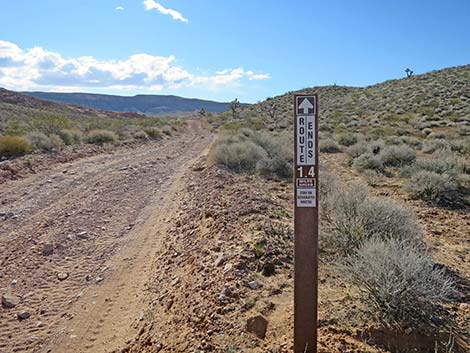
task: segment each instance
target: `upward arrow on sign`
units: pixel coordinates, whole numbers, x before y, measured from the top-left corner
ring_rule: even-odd
[[[313,109],[314,107],[310,101],[306,98],[304,98],[304,99],[300,105],[299,106],[300,109],[303,109],[303,113],[305,114],[309,114],[309,109]]]

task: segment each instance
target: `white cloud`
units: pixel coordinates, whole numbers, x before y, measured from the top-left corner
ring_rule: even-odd
[[[67,58],[58,53],[49,51],[40,47],[24,50],[15,44],[10,42],[0,40],[0,87],[16,90],[28,90],[35,89],[65,91],[89,89],[135,91],[141,90],[160,91],[164,89],[176,89],[182,87],[198,87],[211,90],[232,85],[238,85],[244,80],[259,80],[271,78],[269,74],[257,73],[239,68],[218,70],[213,75],[207,74],[191,73],[176,64],[176,58],[172,56],[157,56],[146,54],[135,54],[120,60],[100,60],[90,56]]]
[[[124,9],[124,7],[122,6],[118,6],[114,9],[118,11],[123,11]]]
[[[183,16],[182,14],[175,10],[166,8],[159,3],[154,0],[144,0],[144,5],[147,11],[154,9],[161,13],[165,15],[170,15],[174,20],[178,20],[184,22],[188,22],[188,19]]]

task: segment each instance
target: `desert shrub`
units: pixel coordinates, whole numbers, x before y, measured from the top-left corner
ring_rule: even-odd
[[[148,139],[148,136],[146,132],[141,130],[137,131],[133,136],[134,139],[144,139],[142,140]]]
[[[462,154],[469,154],[470,152],[470,138],[463,138],[465,139],[461,139],[453,140],[451,142],[451,150]]]
[[[340,152],[340,147],[337,142],[331,139],[327,139],[319,142],[319,146],[318,147],[320,152],[329,153],[336,153]]]
[[[440,131],[438,132],[431,132],[427,137],[427,138],[432,139],[446,139],[450,137],[444,132]]]
[[[382,162],[384,166],[399,167],[410,164],[414,162],[416,158],[416,152],[408,146],[397,146],[393,145],[391,146],[386,146],[380,153],[379,157]]]
[[[168,125],[164,125],[166,126],[163,126],[162,131],[165,135],[170,136],[174,135],[173,134],[172,128]]]
[[[218,164],[223,165],[232,170],[238,172],[248,172],[252,173],[257,172],[264,176],[270,177],[275,176],[285,179],[289,179],[292,175],[293,156],[289,136],[281,134],[276,136],[268,133],[257,132],[246,128],[241,128],[236,134],[232,133],[226,135],[217,142],[211,153],[211,157],[212,161]]]
[[[399,203],[381,198],[373,198],[369,197],[367,187],[361,184],[353,183],[340,192],[336,198],[334,213],[334,220],[333,224],[335,236],[338,242],[338,245],[348,252],[358,247],[363,241],[373,238],[378,238],[384,240],[389,239],[393,239],[401,241],[406,241],[413,244],[422,244],[422,231],[413,212]]]
[[[376,171],[381,172],[384,170],[384,166],[381,160],[377,156],[370,153],[365,153],[354,159],[353,163],[353,167],[357,170],[361,172],[363,172],[367,170],[372,170]]]
[[[236,172],[252,172],[256,170],[256,164],[262,159],[267,158],[267,154],[265,150],[251,141],[238,141],[240,142],[222,143],[217,144],[213,152],[213,160],[217,163],[222,165]]]
[[[413,136],[400,136],[399,138],[400,142],[405,144],[415,149],[419,149],[418,150],[422,148],[422,142],[420,139]]]
[[[107,130],[100,129],[96,129],[88,132],[86,136],[86,142],[90,144],[98,144],[111,143],[117,140],[117,137],[115,133],[111,131]]]
[[[432,171],[422,170],[414,174],[406,186],[406,188],[412,197],[429,201],[435,201],[457,189],[457,183],[452,177],[445,173],[441,174]]]
[[[425,153],[433,153],[440,150],[450,149],[450,143],[445,140],[441,139],[433,139],[429,140],[424,140],[423,145],[422,151]]]
[[[33,150],[38,150],[47,151],[51,150],[54,146],[51,140],[48,136],[41,132],[37,131],[34,131],[27,134],[27,138],[29,141],[30,145]]]
[[[330,218],[333,212],[338,191],[340,190],[340,182],[338,177],[334,174],[330,172],[321,171],[319,175],[319,188],[318,195],[320,211],[321,216],[325,218]]]
[[[446,153],[442,154],[436,158],[423,160],[423,159],[416,160],[413,164],[405,167],[400,171],[400,176],[405,177],[410,177],[417,173],[421,171],[427,171],[439,174],[446,174],[450,176],[455,177],[465,171],[465,166],[464,162],[455,156],[451,154]]]
[[[70,128],[71,122],[67,117],[61,116],[44,116],[40,117],[34,117],[32,120],[32,125],[34,129],[44,133],[48,135],[54,134],[58,134],[61,130]]]
[[[336,135],[336,138],[339,144],[345,146],[350,146],[356,144],[358,141],[358,137],[356,134],[350,133],[344,133]]]
[[[162,136],[162,131],[158,128],[154,127],[150,127],[145,129],[144,128],[145,133],[152,139],[160,139]]]
[[[51,149],[59,149],[64,146],[64,143],[60,136],[56,134],[51,134],[49,137],[50,142],[51,146]]]
[[[383,322],[404,325],[412,323],[429,323],[433,315],[438,315],[441,303],[449,299],[454,290],[454,282],[446,275],[445,270],[436,266],[431,257],[420,248],[405,242],[393,239],[385,240],[373,238],[362,243],[356,252],[348,257],[341,267],[342,273],[367,294],[369,298],[367,302]]]
[[[58,134],[64,143],[67,146],[75,144],[80,144],[82,139],[83,133],[79,130],[74,130],[64,129],[66,130],[61,130]]]
[[[25,154],[29,151],[30,147],[29,141],[23,137],[15,136],[0,136],[0,157],[7,157],[7,158],[20,156]]]
[[[359,142],[349,147],[346,151],[347,154],[352,158],[356,158],[368,152],[369,152],[369,147],[367,143],[368,142],[362,141]]]

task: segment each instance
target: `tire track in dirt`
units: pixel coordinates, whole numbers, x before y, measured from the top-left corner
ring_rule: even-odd
[[[151,261],[148,252],[153,244],[155,232],[151,234],[143,227],[148,219],[167,202],[166,195],[171,188],[178,173],[188,167],[190,161],[201,153],[211,141],[211,137],[199,122],[191,122],[188,133],[157,143],[150,143],[132,150],[121,150],[72,162],[22,180],[0,185],[0,208],[14,211],[19,217],[0,220],[0,294],[11,293],[21,297],[21,303],[13,309],[0,309],[0,352],[27,352],[46,351],[51,341],[63,342],[65,336],[73,342],[83,343],[78,337],[81,328],[91,351],[98,352],[95,337],[103,337],[102,329],[110,330],[105,319],[113,313],[123,315],[115,321],[126,327],[130,324],[124,318],[128,306],[105,294],[103,298],[96,294],[106,292],[127,293],[124,299],[138,295],[138,287],[133,286],[126,292],[134,278],[121,279],[139,263],[138,268],[145,270],[145,260]],[[77,317],[81,326],[88,318],[92,320],[70,333],[68,321],[77,322]],[[28,320],[18,321],[17,312],[27,310],[32,315]],[[51,244],[54,252],[49,257],[42,254],[44,244]],[[61,281],[57,278],[58,273],[68,273],[68,279]],[[61,350],[60,345],[53,352],[82,350]],[[137,277],[141,274],[133,271]]]

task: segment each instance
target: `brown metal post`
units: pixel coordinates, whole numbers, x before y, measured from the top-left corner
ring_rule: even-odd
[[[295,272],[294,305],[294,353],[317,353],[318,282],[318,235],[319,231],[318,196],[318,95],[294,95],[295,121],[294,137],[295,141],[295,176],[294,180],[295,186],[294,216],[295,220]],[[312,134],[312,123],[314,130]]]

